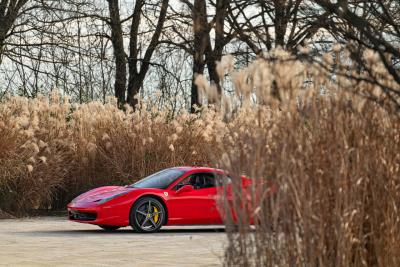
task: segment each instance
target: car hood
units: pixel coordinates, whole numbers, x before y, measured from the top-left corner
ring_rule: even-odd
[[[91,190],[75,198],[73,202],[93,202],[106,198],[121,194],[128,193],[134,189],[132,188],[125,187],[119,186],[104,186],[106,187],[102,187]]]

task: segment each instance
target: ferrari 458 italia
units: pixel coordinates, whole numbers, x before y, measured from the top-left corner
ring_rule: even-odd
[[[106,230],[115,230],[121,227],[131,226],[136,232],[149,233],[156,232],[164,225],[193,225],[222,224],[223,221],[217,205],[217,200],[220,189],[231,181],[224,171],[210,168],[196,167],[177,167],[163,170],[147,177],[129,186],[106,186],[91,190],[75,198],[68,206],[68,216],[70,221],[97,225]]]

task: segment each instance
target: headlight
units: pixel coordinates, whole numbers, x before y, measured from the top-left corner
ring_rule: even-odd
[[[101,199],[95,201],[96,203],[101,204],[105,203],[111,200],[116,198],[127,194],[126,192],[122,193],[116,195]]]
[[[74,204],[78,201],[76,200],[80,197],[78,197],[74,198],[71,202],[73,204]]]

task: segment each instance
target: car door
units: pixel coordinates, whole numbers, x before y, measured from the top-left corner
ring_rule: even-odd
[[[201,172],[203,173],[193,173],[185,178],[173,188],[168,200],[169,212],[169,221],[174,224],[213,224],[222,223],[217,207],[216,201],[217,195],[217,191],[214,173]],[[192,185],[194,190],[182,192],[179,189],[185,185]]]

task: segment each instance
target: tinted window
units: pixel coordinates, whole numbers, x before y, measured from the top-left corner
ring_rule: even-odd
[[[211,188],[216,186],[215,175],[216,174],[210,173],[195,173],[186,178],[178,184],[175,188],[176,191],[185,185],[191,185],[196,189],[198,189]]]
[[[145,178],[130,186],[130,187],[139,188],[152,188],[165,189],[172,183],[186,172],[176,169],[166,169],[151,175]]]

